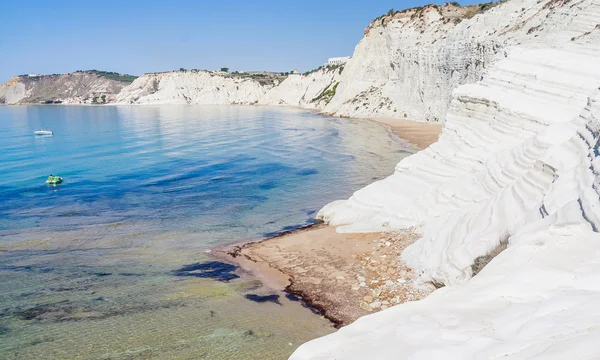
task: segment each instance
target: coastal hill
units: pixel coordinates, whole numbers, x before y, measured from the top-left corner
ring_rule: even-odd
[[[122,104],[231,104],[254,105],[279,105],[296,106],[312,109],[323,109],[334,96],[342,75],[343,66],[325,66],[304,74],[271,74],[267,75],[233,72],[193,70],[184,70],[160,73],[144,74],[121,92],[117,97],[117,103]]]
[[[451,93],[457,86],[478,81],[488,65],[505,56],[503,48],[512,42],[523,41],[545,33],[541,27],[536,35],[526,31],[543,21],[546,14],[521,11],[516,16],[498,20],[491,31],[481,31],[485,26],[476,15],[484,13],[495,7],[495,4],[462,7],[455,2],[441,6],[433,5],[401,11],[393,11],[374,20],[365,30],[365,36],[358,44],[351,59],[345,65],[325,66],[304,74],[292,74],[274,83],[264,85],[251,78],[219,72],[201,71],[180,71],[143,75],[117,97],[117,104],[240,104],[285,105],[319,110],[332,115],[359,117],[389,117],[441,121],[450,103]]]
[[[115,100],[115,95],[119,93],[121,89],[128,85],[136,78],[135,76],[95,70],[88,70],[65,74],[41,75],[34,74],[14,76],[7,83],[0,85],[0,104],[74,104],[97,103],[108,103]]]
[[[376,97],[404,98],[410,114],[428,115],[445,122],[438,142],[398,163],[393,175],[357,191],[350,199],[330,203],[317,216],[341,232],[373,232],[412,228],[421,235],[399,255],[399,261],[415,273],[414,285],[439,288],[424,299],[396,306],[362,318],[335,333],[302,345],[291,359],[417,359],[587,359],[598,358],[600,282],[600,185],[599,180],[600,152],[600,3],[596,0],[509,0],[459,20],[443,20],[443,11],[433,6],[386,15],[372,24],[345,69],[336,95],[326,108],[341,114],[349,110],[346,101],[358,90],[375,86],[365,103],[373,104]],[[386,70],[382,58],[399,60]],[[391,80],[376,87],[374,82],[387,76]]]
[[[317,218],[337,227],[337,232],[391,232],[405,228],[418,233],[416,241],[403,250],[398,259],[415,274],[414,287],[439,288],[424,299],[399,305],[361,318],[335,333],[302,345],[291,359],[359,359],[382,358],[463,359],[598,358],[597,341],[600,336],[600,280],[600,176],[600,0],[509,0],[496,3],[465,7],[452,3],[388,12],[369,24],[351,59],[343,66],[324,67],[308,73],[261,77],[217,71],[186,70],[146,74],[129,83],[89,75],[95,83],[117,81],[121,89],[97,86],[111,95],[107,102],[118,104],[207,104],[288,105],[317,110],[336,116],[402,118],[444,123],[439,141],[400,162],[392,175],[355,192],[351,198],[326,205]],[[25,103],[44,99],[33,84],[20,77],[0,87],[0,98],[6,103]],[[76,92],[88,97],[100,93],[95,90]]]
[[[533,3],[527,1],[511,0],[504,2],[462,7],[456,3],[448,3],[442,6],[432,5],[399,11],[391,11],[372,21],[365,30],[365,36],[358,44],[351,59],[345,65],[325,66],[303,74],[256,74],[218,71],[184,70],[144,74],[132,82],[133,77],[111,81],[99,72],[84,72],[57,76],[19,77],[0,87],[0,98],[5,103],[36,103],[57,99],[65,103],[89,102],[97,94],[106,94],[106,103],[129,104],[207,104],[286,105],[319,110],[331,115],[358,117],[404,118],[438,122],[443,122],[452,98],[452,92],[460,85],[478,82],[494,63],[508,56],[507,48],[517,44],[526,45],[558,43],[578,36],[591,29],[574,29],[558,33],[580,11],[576,1],[544,0]],[[73,93],[70,86],[60,86],[63,77],[74,83],[82,76],[92,83]],[[48,81],[35,82],[40,78]],[[56,86],[49,85],[56,81]]]

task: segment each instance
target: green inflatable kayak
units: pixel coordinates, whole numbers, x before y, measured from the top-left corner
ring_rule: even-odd
[[[54,185],[62,183],[63,179],[61,177],[57,176],[51,176],[53,175],[49,176],[47,180],[46,179],[46,184]]]

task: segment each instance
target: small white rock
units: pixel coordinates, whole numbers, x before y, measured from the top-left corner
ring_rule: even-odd
[[[379,301],[375,301],[369,304],[372,309],[373,307],[373,309],[381,307],[381,302]]]
[[[380,296],[382,291],[380,290],[382,289],[374,289],[372,292],[373,297],[377,298],[378,297]]]
[[[372,307],[371,309],[370,305],[363,301],[363,302],[360,303],[360,308],[362,308],[362,309],[370,312],[371,310],[372,312]]]
[[[391,244],[389,241],[387,242],[385,242],[385,246],[389,247]]]

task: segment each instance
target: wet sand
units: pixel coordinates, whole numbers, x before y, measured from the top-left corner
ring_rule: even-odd
[[[336,232],[335,228],[325,225],[319,225],[262,241],[232,246],[215,250],[217,256],[233,262],[259,279],[266,285],[276,290],[283,289],[287,292],[298,296],[338,326],[344,326],[367,314],[385,309],[391,306],[408,301],[417,300],[427,295],[431,289],[418,288],[413,283],[413,272],[398,262],[400,252],[420,236],[410,229],[393,233],[341,234]]]
[[[437,123],[430,123],[413,121],[404,119],[390,118],[369,118],[368,120],[374,121],[385,125],[389,126],[393,134],[405,140],[414,145],[419,149],[423,149],[436,142],[442,129],[442,125]]]
[[[351,323],[360,317],[408,301],[418,300],[429,294],[434,288],[415,284],[413,271],[401,264],[398,257],[404,249],[418,239],[419,235],[412,228],[389,233],[340,234],[336,232],[334,227],[320,224],[259,241],[219,248],[212,251],[217,257],[234,263],[257,278],[265,285],[275,290],[284,290],[289,294],[296,295],[339,327]],[[422,150],[438,139],[442,125],[418,122],[408,120],[375,118],[370,120],[389,126],[392,133]]]

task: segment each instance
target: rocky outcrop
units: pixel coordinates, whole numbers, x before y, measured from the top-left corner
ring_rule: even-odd
[[[264,85],[253,79],[215,71],[188,70],[160,73],[145,74],[137,79],[117,96],[117,102],[125,104],[242,104],[247,105],[256,104],[263,99],[267,90],[274,85]]]
[[[207,71],[182,71],[144,75],[119,95],[117,102],[127,104],[146,104],[155,103],[288,105],[320,110],[331,115],[361,117],[394,117],[443,122],[452,97],[452,91],[461,85],[478,82],[493,63],[508,56],[506,49],[516,44],[559,43],[580,35],[590,24],[569,30],[569,19],[586,16],[582,3],[571,0],[552,0],[532,1],[510,0],[497,5],[491,4],[462,7],[450,4],[443,6],[433,5],[391,13],[374,20],[365,31],[365,36],[358,44],[352,57],[344,67],[325,67],[305,75],[294,74],[265,83],[249,76]]]
[[[107,103],[114,102],[116,94],[133,80],[131,76],[99,71],[79,71],[74,73],[55,75],[25,75],[14,77],[4,84],[0,85],[0,104],[25,104],[54,103],[71,104],[94,103]]]
[[[342,67],[324,67],[305,75],[293,74],[287,76],[272,74],[227,73],[219,71],[185,70],[161,73],[144,74],[121,92],[117,97],[117,102],[123,104],[212,104],[275,105],[296,106],[313,109],[321,109],[334,97],[337,86],[340,80]]]
[[[440,121],[444,119],[452,97],[452,91],[460,85],[479,81],[491,65],[507,56],[506,47],[517,44],[558,43],[589,30],[589,26],[567,31],[570,22],[575,16],[587,16],[580,2],[557,0],[535,1],[512,0],[496,5],[479,5],[464,8],[449,4],[442,7],[434,5],[397,12],[377,19],[367,28],[365,37],[359,43],[352,58],[346,65],[336,97],[324,108],[327,113],[363,117],[402,117]]]
[[[542,23],[538,28],[551,26],[555,33],[532,43],[505,47],[506,57],[489,68],[482,80],[474,84],[464,85],[455,90],[439,141],[428,148],[400,162],[392,176],[358,191],[349,200],[328,204],[318,216],[333,225],[343,225],[338,231],[376,231],[413,226],[424,226],[424,238],[406,256],[415,268],[423,270],[423,279],[450,284],[470,278],[469,267],[473,260],[495,246],[505,234],[514,234],[528,213],[535,210],[556,181],[561,165],[545,158],[551,146],[548,133],[567,135],[566,129],[576,125],[570,124],[586,106],[589,97],[600,85],[600,69],[595,65],[600,58],[600,28],[595,23],[600,20],[600,5],[588,0],[575,4],[552,1],[557,7],[546,17],[550,23]],[[513,214],[494,226],[493,216],[498,215],[499,196],[508,196],[505,209]],[[489,215],[484,227],[466,222],[467,216],[479,216],[484,213]],[[424,244],[439,241],[446,245],[436,249],[443,252],[432,256],[432,250]],[[515,4],[528,5],[529,1],[513,0],[492,10]],[[461,252],[461,262],[457,263],[458,255],[451,256],[454,247]],[[548,206],[536,213],[541,216],[548,215]],[[463,248],[472,241],[467,257]]]
[[[327,66],[306,74],[293,74],[289,76],[279,85],[269,90],[263,103],[270,105],[280,105],[295,106],[310,109],[322,110],[335,96],[342,78],[343,66]]]
[[[510,0],[500,3],[462,7],[449,3],[443,6],[433,5],[389,13],[376,19],[366,28],[364,37],[357,46],[351,59],[342,67],[323,67],[307,74],[275,75],[247,74],[192,70],[145,74],[120,92],[125,82],[98,83],[101,79],[88,72],[56,76],[21,77],[0,89],[0,99],[6,103],[28,103],[58,99],[65,103],[89,102],[98,94],[107,96],[107,101],[122,104],[203,104],[286,105],[318,110],[332,115],[358,117],[391,117],[443,122],[452,98],[452,91],[463,84],[471,84],[480,80],[494,63],[508,57],[507,48],[519,44],[557,44],[579,36],[591,25],[586,23],[579,28],[572,28],[570,22],[574,17],[585,19],[587,15],[582,2],[574,0]],[[595,26],[594,19],[586,18]]]
[[[334,334],[302,346],[292,359],[360,358],[531,359],[563,358],[573,355],[580,358],[597,358],[599,353],[595,341],[600,335],[600,313],[594,305],[600,296],[595,274],[600,270],[600,192],[599,188],[600,142],[600,4],[597,0],[572,1],[547,1],[511,0],[459,24],[480,24],[482,33],[496,32],[502,40],[502,58],[487,63],[479,81],[457,87],[453,92],[439,141],[423,151],[402,160],[393,175],[357,191],[350,199],[329,204],[317,215],[343,232],[385,231],[416,226],[423,236],[403,252],[400,260],[418,274],[418,282],[445,286],[422,301],[398,306],[364,318]],[[492,253],[497,257],[487,259],[482,271],[478,261]],[[423,84],[431,80],[423,73]]]

